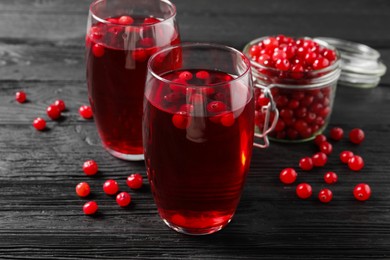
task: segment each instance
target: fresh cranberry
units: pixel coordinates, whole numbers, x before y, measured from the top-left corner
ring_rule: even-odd
[[[286,126],[283,120],[279,119],[276,124],[274,130],[274,131],[278,132],[278,135],[284,128],[285,130],[285,126]]]
[[[144,24],[146,25],[150,25],[155,24],[159,22],[160,22],[160,20],[156,18],[152,17],[148,17],[144,19]]]
[[[290,61],[289,63],[288,59],[280,59],[276,60],[275,64],[275,68],[277,68],[279,70],[284,71],[288,71],[290,67]]]
[[[292,168],[284,168],[280,173],[279,177],[282,183],[286,184],[290,184],[294,183],[297,177],[297,175],[296,171]]]
[[[314,70],[318,70],[328,67],[330,64],[329,60],[325,58],[321,57],[320,57],[316,59],[315,59],[312,65]]]
[[[305,199],[309,198],[312,194],[312,188],[310,184],[306,183],[300,183],[296,188],[296,193],[299,198],[304,199]]]
[[[267,54],[264,54],[260,56],[259,57],[257,60],[258,63],[265,66],[270,66],[272,63],[271,57]]]
[[[358,128],[355,128],[350,131],[349,136],[350,141],[355,144],[359,144],[364,140],[365,136],[364,131]]]
[[[119,187],[118,183],[114,180],[110,179],[110,180],[105,181],[103,185],[103,191],[108,195],[114,195],[119,191]]]
[[[65,109],[66,108],[65,103],[64,101],[59,99],[60,100],[56,100],[54,103],[55,107],[56,105],[57,107],[60,111],[61,112],[63,112]]]
[[[179,79],[187,81],[192,79],[193,77],[192,73],[188,71],[184,71],[179,74]]]
[[[257,105],[261,106],[259,107],[266,106],[269,104],[270,100],[270,99],[266,97],[264,96],[266,95],[262,94],[258,97],[257,101]]]
[[[354,187],[353,194],[356,199],[360,201],[364,201],[368,200],[371,196],[371,189],[369,185],[364,183],[360,183]]]
[[[132,51],[132,57],[135,61],[142,62],[146,61],[148,57],[148,55],[146,51],[144,50],[146,49],[141,48],[137,48]]]
[[[320,144],[322,143],[326,141],[327,141],[327,139],[325,135],[321,134],[319,135],[317,135],[314,140],[315,144],[318,146],[322,145]]]
[[[348,163],[349,159],[354,156],[353,152],[349,151],[344,151],[340,153],[340,160],[344,163]]]
[[[98,209],[98,204],[94,201],[89,201],[84,204],[83,209],[84,214],[88,215],[92,215],[96,213]]]
[[[34,128],[40,131],[44,130],[46,127],[46,121],[43,119],[39,117],[37,118],[33,121],[33,124]]]
[[[20,103],[24,103],[26,100],[26,93],[23,91],[18,91],[17,93],[16,91],[15,97],[16,101]]]
[[[293,99],[289,101],[287,106],[289,107],[287,108],[293,109],[293,110],[298,108],[300,104],[298,100],[294,99]],[[295,113],[297,114],[297,117],[304,117],[305,115],[302,116],[302,114],[306,114],[307,110],[305,107],[303,107],[299,108]],[[301,110],[304,109],[304,111],[298,111]]]
[[[327,155],[325,153],[321,152],[314,154],[312,157],[313,162],[314,166],[318,167],[322,167],[326,164],[327,160]]]
[[[330,135],[331,139],[336,140],[334,141],[338,141],[342,139],[343,137],[344,132],[342,128],[336,127],[335,127],[330,130]]]
[[[299,165],[302,170],[308,171],[312,169],[313,169],[313,162],[312,158],[308,157],[303,157],[305,158],[300,159]]]
[[[306,132],[304,131],[308,129],[308,125],[306,121],[302,120],[297,120],[294,124],[294,128],[300,133]]]
[[[78,184],[75,189],[76,190],[76,194],[81,197],[85,197],[89,195],[90,193],[90,187],[88,183],[86,182],[82,182]]]
[[[234,114],[231,112],[229,112],[225,114],[221,116],[221,117],[220,121],[222,125],[228,127],[233,125],[235,121]]]
[[[322,54],[322,55],[330,61],[332,61],[336,60],[337,56],[335,51],[329,49],[325,49]]]
[[[300,64],[296,64],[291,67],[291,77],[298,80],[299,79],[300,79],[304,77],[304,67]]]
[[[289,102],[288,98],[286,96],[282,95],[278,96],[277,96],[275,101],[277,106],[279,109],[284,107],[287,106],[287,105]]]
[[[360,171],[364,166],[364,161],[362,157],[357,155],[355,155],[350,158],[349,158],[348,162],[348,166],[351,170],[356,171]]]
[[[251,46],[251,47],[249,51],[250,56],[253,57],[258,57],[260,54],[261,49],[260,46],[256,45],[255,45]]]
[[[48,116],[53,120],[55,120],[61,117],[61,112],[58,108],[58,107],[54,105],[50,105],[47,109],[46,111]]]
[[[129,193],[125,192],[123,192],[119,193],[116,197],[116,201],[119,206],[124,207],[128,206],[129,205],[131,201],[131,197]]]
[[[133,174],[131,174],[131,175],[127,177],[126,184],[132,189],[140,189],[142,187],[143,183],[143,178],[141,174],[137,173]]]
[[[93,55],[96,57],[102,57],[104,55],[105,51],[105,50],[104,46],[98,43],[97,43],[93,45],[92,48]]]
[[[196,78],[206,80],[204,79],[208,79],[210,76],[210,75],[207,71],[198,71],[196,74]]]
[[[287,54],[284,52],[278,49],[275,49],[274,54],[273,52],[272,57],[273,61],[282,60],[282,59],[287,60],[289,60],[285,58],[287,58]]]
[[[324,181],[328,184],[333,184],[337,182],[338,178],[337,174],[334,172],[327,172],[324,176]]]
[[[326,189],[323,189],[319,192],[318,197],[321,202],[326,203],[330,202],[332,200],[333,196],[333,194],[331,190],[324,188]]]
[[[149,48],[155,45],[154,39],[149,37],[145,37],[147,38],[143,38],[139,40],[138,44],[142,46],[144,48]]]
[[[118,19],[118,23],[122,25],[131,25],[134,21],[134,19],[132,17],[128,16],[122,16]]]
[[[83,170],[85,174],[89,176],[94,175],[98,172],[98,164],[93,160],[88,160],[83,163]]]
[[[185,129],[189,127],[191,121],[187,111],[180,111],[175,114],[174,114],[172,118],[172,122],[175,127],[179,129]]]
[[[221,112],[226,111],[227,106],[223,102],[219,101],[213,101],[209,103],[208,103],[206,108],[209,113],[217,113]]]
[[[290,109],[281,109],[280,112],[280,117],[284,119],[291,118],[293,117],[293,111]]]
[[[333,148],[332,144],[326,141],[324,142],[322,142],[319,146],[320,151],[326,154],[326,155],[330,155],[332,153],[333,149]]]
[[[91,107],[86,105],[82,105],[81,107],[80,105],[79,112],[80,116],[86,119],[89,119],[93,117],[93,113]]]

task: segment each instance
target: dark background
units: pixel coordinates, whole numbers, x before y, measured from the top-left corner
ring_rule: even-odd
[[[112,157],[102,149],[93,121],[82,120],[77,113],[79,105],[87,103],[84,62],[84,40],[89,1],[82,0],[0,0],[0,258],[95,258],[200,259],[390,259],[390,162],[389,158],[390,102],[390,73],[384,76],[379,87],[367,90],[338,86],[331,126],[340,126],[347,132],[355,127],[361,127],[366,133],[366,139],[361,146],[352,146],[346,139],[334,145],[334,151],[326,167],[299,175],[299,182],[306,181],[313,185],[315,195],[325,185],[321,178],[328,169],[338,173],[340,181],[332,187],[335,199],[327,205],[321,204],[314,196],[305,202],[296,198],[293,186],[283,186],[278,179],[279,171],[286,167],[297,167],[299,158],[315,153],[317,148],[311,143],[289,145],[273,143],[268,150],[254,150],[251,169],[239,208],[232,222],[223,230],[213,235],[200,237],[191,237],[179,234],[167,228],[159,218],[148,185],[143,190],[131,193],[133,197],[132,207],[120,209],[113,199],[102,194],[101,186],[105,179],[115,178],[126,192],[125,178],[136,171],[145,174],[143,163],[125,162]],[[385,65],[390,66],[390,0],[333,0],[329,1],[235,0],[176,0],[182,41],[205,41],[222,43],[241,49],[251,39],[262,36],[282,33],[295,36],[331,36],[364,43],[380,50]],[[30,125],[36,116],[45,116],[45,108],[57,98],[62,98],[70,109],[59,122],[48,121],[49,132],[37,132]],[[85,201],[74,194],[75,184],[86,180],[90,182],[101,212],[94,218],[84,216],[81,209]],[[352,172],[338,160],[338,152],[349,148],[364,157],[366,164],[360,173]],[[364,181],[372,186],[373,197],[365,203],[354,200],[352,193],[353,186]],[[97,178],[89,179],[81,172],[81,164],[88,159],[96,159],[101,170]],[[21,105],[14,101],[14,93],[21,89],[26,90],[30,102]]]

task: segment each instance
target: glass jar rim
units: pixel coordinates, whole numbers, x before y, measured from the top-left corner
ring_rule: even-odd
[[[164,78],[159,75],[153,70],[152,65],[157,56],[170,51],[177,48],[192,48],[196,47],[217,49],[230,51],[242,57],[243,61],[246,66],[245,70],[238,75],[238,76],[226,81],[218,83],[212,84],[207,85],[207,87],[217,87],[225,85],[232,82],[235,82],[241,79],[246,75],[251,72],[251,62],[245,54],[238,50],[232,47],[220,44],[212,43],[194,42],[196,43],[182,43],[177,45],[166,47],[153,54],[149,59],[147,67],[152,76],[161,81],[167,84],[174,84],[181,87],[185,88],[192,87],[204,87],[204,84],[186,84],[169,80]]]
[[[166,18],[157,22],[152,24],[132,25],[127,25],[119,24],[108,21],[96,14],[96,13],[93,8],[95,8],[97,5],[107,1],[108,0],[95,0],[95,1],[91,3],[89,10],[92,17],[99,22],[100,22],[107,25],[114,25],[120,27],[131,27],[135,28],[144,27],[153,27],[160,24],[173,19],[176,17],[176,13],[177,13],[176,7],[171,1],[167,0],[159,0],[159,1],[168,5],[171,9],[171,15]]]

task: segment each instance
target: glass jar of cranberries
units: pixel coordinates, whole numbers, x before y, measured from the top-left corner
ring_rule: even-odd
[[[256,130],[261,132],[265,123],[264,113],[260,113],[270,100],[264,95],[262,88],[267,87],[272,94],[279,112],[279,116],[274,129],[269,135],[272,140],[287,142],[301,142],[311,140],[325,129],[330,119],[338,79],[340,75],[340,63],[339,55],[336,49],[324,41],[308,38],[293,38],[282,35],[258,38],[245,45],[244,52],[251,60],[253,74],[257,87],[255,91],[256,103]]]

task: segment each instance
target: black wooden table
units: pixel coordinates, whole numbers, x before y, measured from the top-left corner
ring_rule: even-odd
[[[366,131],[366,139],[362,145],[354,146],[344,140],[334,145],[335,150],[325,168],[301,174],[299,180],[313,183],[315,194],[324,184],[322,178],[324,171],[331,170],[338,172],[340,181],[333,186],[334,200],[328,205],[322,204],[314,197],[306,201],[296,198],[293,186],[283,186],[278,179],[279,170],[291,166],[295,167],[302,156],[313,154],[317,150],[312,143],[289,145],[273,143],[267,151],[255,149],[250,172],[240,205],[232,222],[223,230],[211,236],[192,237],[179,234],[166,227],[159,218],[148,186],[138,192],[130,191],[133,197],[132,207],[120,209],[113,199],[101,193],[101,185],[105,179],[116,178],[125,191],[125,178],[136,171],[145,174],[143,162],[126,162],[114,158],[102,149],[93,121],[82,120],[78,114],[78,106],[87,103],[84,62],[84,38],[89,0],[0,0],[0,258],[121,258],[174,259],[184,258],[225,259],[378,259],[390,259],[390,72],[383,77],[379,87],[367,90],[338,86],[331,126],[339,126],[348,131],[357,126]],[[381,51],[385,65],[390,66],[390,0],[331,0],[325,1],[237,0],[175,0],[183,41],[208,41],[226,44],[240,49],[250,40],[259,36],[277,34],[338,37],[367,44]],[[30,124],[36,116],[45,116],[45,108],[57,98],[63,98],[69,109],[59,122],[48,121],[49,130],[44,132],[35,131]],[[95,217],[85,217],[81,210],[84,200],[75,196],[75,184],[88,179],[93,189],[97,190],[92,197],[100,203],[100,213]],[[359,173],[352,172],[339,162],[337,154],[344,149],[351,149],[365,158],[365,168]],[[371,199],[363,203],[356,201],[351,194],[354,184],[365,182],[371,185],[373,192]],[[95,159],[100,165],[100,175],[90,180],[81,171],[81,164],[88,159]],[[21,105],[15,102],[14,95],[20,89],[27,91],[29,102]]]

